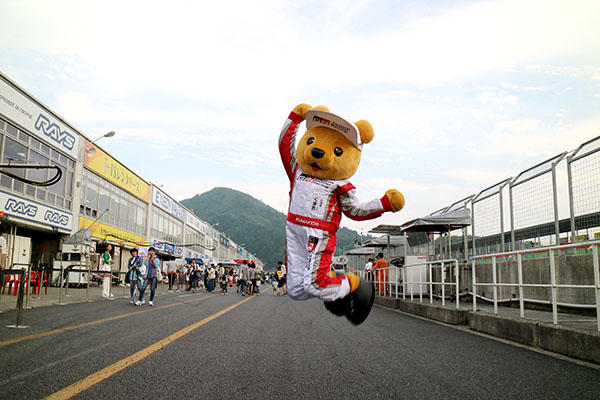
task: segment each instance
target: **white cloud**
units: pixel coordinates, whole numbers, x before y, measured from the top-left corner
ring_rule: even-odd
[[[495,131],[502,132],[502,131],[525,132],[532,132],[536,130],[541,120],[534,118],[526,118],[522,119],[505,121],[500,121],[495,124]]]
[[[549,89],[548,87],[540,86],[527,86],[522,88],[523,91],[534,91],[541,92],[548,91]]]
[[[575,77],[583,77],[588,78],[594,80],[600,80],[600,67],[580,66],[561,66],[546,64],[540,64],[538,65],[531,65],[527,67],[528,70],[542,73],[552,75],[559,75]]]
[[[89,67],[95,79],[101,79],[109,90],[142,90],[150,86],[167,90],[175,87],[190,94],[225,99],[234,97],[247,99],[277,96],[283,86],[289,90],[300,90],[308,83],[328,82],[332,85],[383,82],[408,82],[430,85],[490,70],[506,70],[531,61],[548,60],[557,55],[576,55],[600,50],[600,44],[595,26],[598,15],[598,2],[527,1],[506,0],[446,7],[433,16],[423,13],[415,20],[396,26],[380,26],[361,36],[356,24],[367,9],[378,8],[377,4],[362,2],[350,8],[344,3],[319,4],[320,17],[297,5],[278,1],[244,2],[178,2],[159,3],[108,1],[101,5],[81,1],[10,3],[3,4],[3,15],[12,15],[0,27],[3,48],[30,48],[44,53],[73,55]],[[311,54],[323,55],[317,67]],[[27,35],[23,35],[22,26],[28,26]],[[309,14],[313,24],[307,29]]]
[[[513,83],[507,82],[503,83],[500,86],[506,89],[518,89],[519,87],[519,86]]]
[[[487,90],[480,93],[476,96],[475,100],[480,103],[490,103],[497,104],[504,103],[513,105],[519,102],[517,96],[507,94],[505,90]]]
[[[598,126],[600,126],[600,116],[577,123],[567,124],[550,129],[536,130],[523,135],[523,132],[502,133],[496,132],[483,135],[483,140],[475,145],[470,146],[470,151],[475,154],[485,156],[485,155],[530,157],[538,160],[552,156],[562,152],[572,150],[582,143],[598,135]]]

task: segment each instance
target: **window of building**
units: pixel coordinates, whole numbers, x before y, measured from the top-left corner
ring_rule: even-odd
[[[94,218],[108,209],[100,221],[114,227],[142,236],[146,236],[145,216],[147,211],[147,204],[137,198],[128,192],[107,181],[88,170],[84,168],[82,183],[82,192],[84,192],[82,203],[86,206],[80,209],[80,213]]]
[[[6,121],[0,120],[0,150],[2,162],[20,164],[55,165],[59,167],[63,174],[59,182],[42,190],[38,189],[2,174],[0,178],[0,185],[6,188],[50,205],[70,210],[73,191],[73,177],[75,161],[44,144],[38,139],[19,129]],[[44,181],[53,176],[55,171],[45,169],[5,169],[10,173],[23,178],[38,181]],[[47,193],[54,194],[47,197]],[[56,160],[51,163],[51,159]]]

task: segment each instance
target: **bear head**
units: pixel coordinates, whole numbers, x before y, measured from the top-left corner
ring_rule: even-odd
[[[296,158],[300,167],[306,174],[317,178],[331,180],[345,180],[354,175],[360,163],[363,143],[368,143],[374,138],[374,130],[368,121],[362,120],[352,123],[338,116],[329,113],[327,107],[319,106],[306,112],[307,124],[307,131],[300,140],[296,152]],[[325,112],[320,114],[318,109]]]

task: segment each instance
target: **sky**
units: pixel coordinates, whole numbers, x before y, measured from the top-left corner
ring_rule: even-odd
[[[289,185],[277,151],[278,133],[291,109],[299,103],[322,104],[352,120],[367,119],[374,127],[375,139],[364,147],[360,168],[351,179],[362,201],[381,197],[387,189],[398,188],[406,198],[405,209],[372,221],[356,222],[345,218],[341,224],[364,233],[378,224],[400,224],[437,210],[599,135],[600,125],[600,1],[586,1],[443,1],[196,1],[5,1],[0,2],[0,70],[93,140],[111,129],[118,133],[112,138],[102,139],[99,144],[138,175],[162,187],[178,201],[220,186],[241,190],[286,213]]]

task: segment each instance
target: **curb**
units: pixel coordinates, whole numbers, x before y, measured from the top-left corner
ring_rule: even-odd
[[[473,311],[462,309],[458,309],[400,299],[376,296],[375,304],[452,325],[460,325],[465,326],[474,331],[480,332],[535,348],[539,348],[573,358],[600,364],[600,332],[583,330],[545,323],[532,320],[496,315],[481,311]]]

